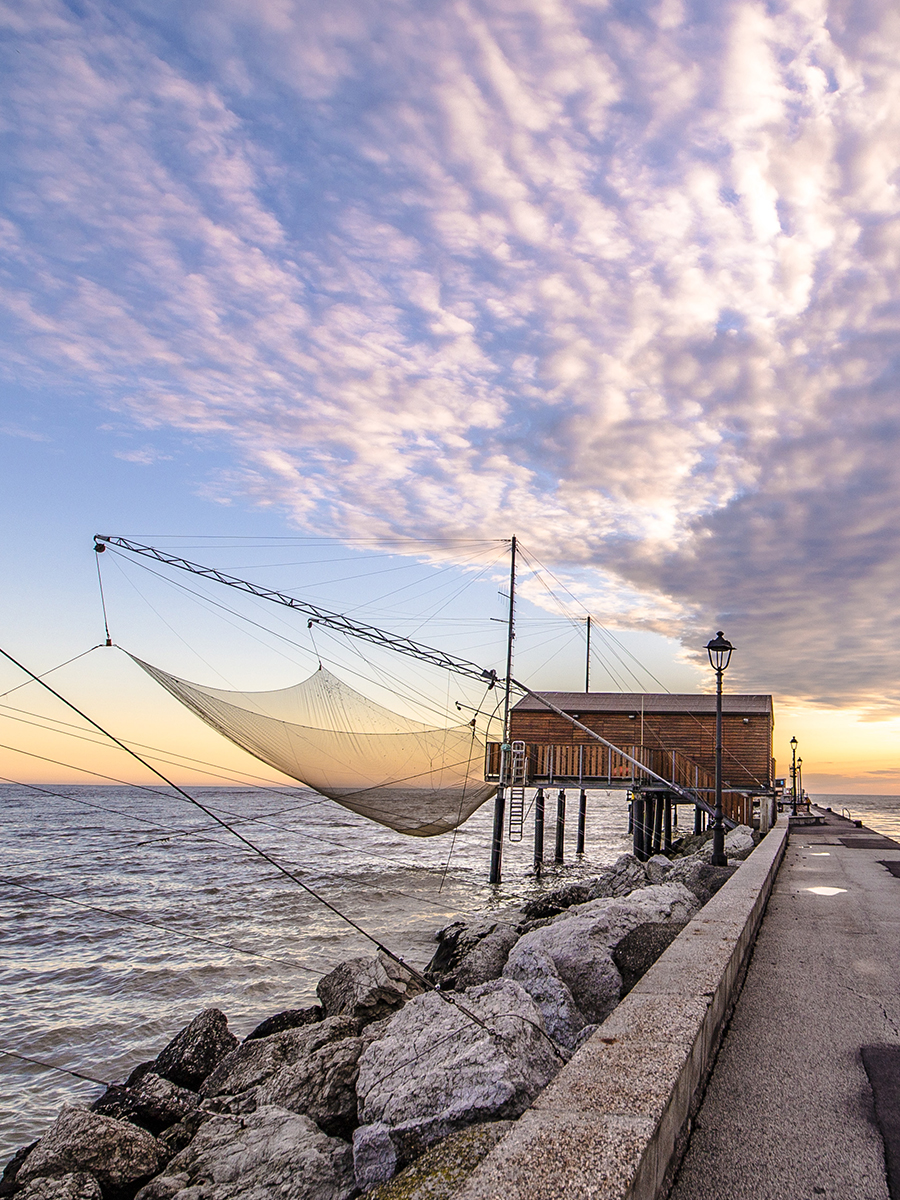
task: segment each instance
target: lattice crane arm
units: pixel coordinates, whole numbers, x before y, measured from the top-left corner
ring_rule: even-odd
[[[310,619],[335,630],[468,677],[493,686],[499,681],[496,671],[484,669],[476,664],[400,635],[395,635],[364,623],[352,621],[344,615],[225,573],[214,568],[204,566],[126,538],[99,534],[94,537],[95,550],[108,545],[151,558],[161,563],[211,580],[266,600],[283,605],[307,615]]]

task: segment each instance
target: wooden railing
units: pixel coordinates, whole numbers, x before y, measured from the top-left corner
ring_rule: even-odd
[[[653,776],[633,764],[623,753],[596,742],[573,744],[526,743],[525,785],[529,786],[576,785],[588,788],[617,787],[655,783]],[[694,792],[710,806],[714,803],[715,779],[713,774],[676,751],[647,746],[632,745],[623,748],[631,757],[666,781]],[[723,809],[725,816],[739,824],[750,824],[752,812],[752,796],[725,787],[723,791]],[[489,742],[486,749],[485,780],[499,781],[501,765],[501,743]]]

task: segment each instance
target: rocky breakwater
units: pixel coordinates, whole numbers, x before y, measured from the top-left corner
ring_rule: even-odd
[[[736,867],[712,868],[707,844],[686,839],[685,857],[639,862],[629,854],[594,876],[547,893],[521,909],[454,922],[437,933],[438,948],[423,979],[381,953],[344,962],[318,983],[319,1005],[283,1011],[263,1021],[241,1044],[229,1030],[225,1015],[213,1008],[200,1013],[151,1061],[139,1066],[123,1084],[110,1086],[89,1109],[67,1107],[39,1141],[19,1152],[4,1171],[0,1194],[26,1200],[343,1200],[372,1190],[387,1200],[395,1174],[435,1161],[448,1181],[461,1162],[470,1169],[526,1110],[572,1054]],[[728,836],[729,857],[742,859],[753,849],[753,834],[744,827]]]

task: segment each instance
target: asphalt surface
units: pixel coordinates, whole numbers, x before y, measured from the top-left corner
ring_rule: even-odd
[[[826,826],[794,828],[755,947],[747,977],[717,1059],[669,1200],[812,1200],[821,1196],[838,1200],[900,1200],[900,876],[900,844],[829,813]]]

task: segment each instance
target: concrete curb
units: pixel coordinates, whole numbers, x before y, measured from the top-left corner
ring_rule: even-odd
[[[735,874],[690,923],[469,1178],[455,1197],[459,1200],[652,1200],[667,1190],[681,1156],[728,1017],[735,1002],[774,881],[785,852],[789,829],[786,821],[773,828]]]

